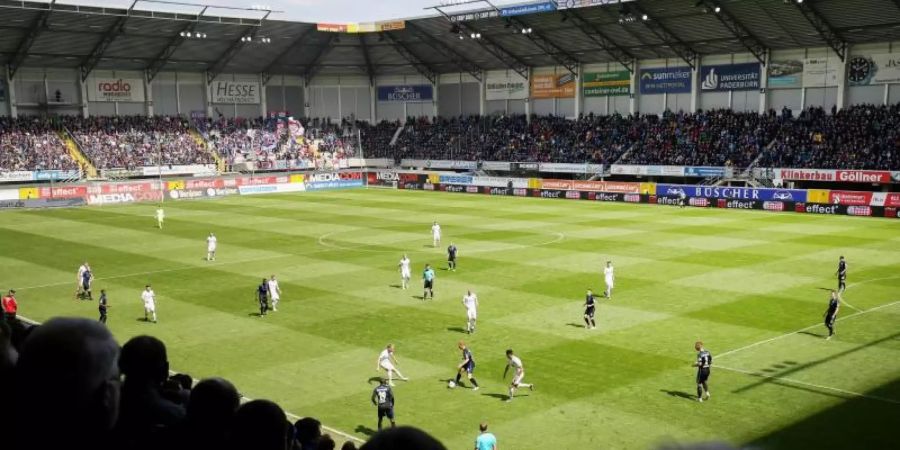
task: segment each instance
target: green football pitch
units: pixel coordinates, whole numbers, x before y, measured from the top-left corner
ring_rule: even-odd
[[[317,417],[330,427],[364,439],[376,427],[376,412],[370,401],[378,354],[388,342],[396,344],[400,370],[411,379],[396,386],[398,423],[422,427],[453,449],[471,448],[480,421],[487,421],[505,449],[650,448],[663,444],[714,440],[766,448],[887,448],[895,443],[900,415],[900,222],[889,220],[574,201],[363,189],[166,203],[166,229],[156,230],[153,204],[0,213],[0,271],[4,288],[17,288],[21,314],[39,322],[58,315],[96,317],[96,302],[73,300],[76,272],[81,261],[89,261],[97,278],[94,293],[105,287],[111,303],[109,325],[121,344],[134,335],[152,334],[167,343],[171,368],[200,378],[217,375],[231,379],[246,397],[274,399],[292,414]],[[833,339],[826,341],[822,320],[839,255],[847,257],[850,277]],[[597,330],[583,329],[583,301],[586,288],[603,291],[602,266],[609,259],[616,268],[614,298],[600,301]],[[710,402],[695,401],[694,341],[701,339],[713,354]],[[474,353],[480,390],[446,388],[460,359],[457,341],[465,339]],[[506,403],[505,349],[518,353],[535,388]],[[256,317],[255,287],[271,273],[278,276],[284,293],[278,313]],[[465,312],[460,300],[469,288],[480,300],[478,333],[465,335]],[[149,282],[157,293],[158,324],[144,323],[140,291]],[[436,299],[422,301],[420,274],[425,263],[437,265]],[[413,264],[413,288],[399,290],[398,259],[407,252]],[[445,247],[452,241],[459,247],[459,271],[446,272]],[[213,231],[220,245],[216,262],[205,262],[205,236]],[[441,248],[431,248],[431,221],[441,222],[444,238]]]

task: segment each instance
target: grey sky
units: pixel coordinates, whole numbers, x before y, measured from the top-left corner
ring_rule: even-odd
[[[433,10],[425,10],[426,7],[438,5],[442,0],[207,0],[185,0],[185,3],[193,3],[232,7],[241,7],[248,8],[254,5],[265,5],[274,10],[280,10],[285,12],[271,15],[271,19],[311,22],[330,22],[334,23],[357,22],[370,22],[391,19],[415,18],[435,14]],[[133,0],[57,0],[58,3],[81,4],[127,8]],[[139,2],[136,8],[178,12],[199,12],[198,8],[146,2]],[[254,17],[255,13],[238,11],[218,10],[211,8],[206,14],[246,17]],[[496,6],[532,2],[527,0],[491,0]],[[484,4],[477,3],[461,7],[449,8],[449,11],[469,9],[480,9]]]

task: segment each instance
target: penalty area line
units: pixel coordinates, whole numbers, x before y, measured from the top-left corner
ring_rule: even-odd
[[[757,346],[785,338],[813,328],[823,326],[821,322],[807,327],[767,339],[752,343],[745,346],[722,353],[716,357],[720,359],[726,356],[740,352]],[[838,318],[837,321],[845,320],[896,305],[900,303],[900,301],[894,301],[894,302],[882,305],[841,317]]]
[[[329,432],[354,441],[358,443],[364,443],[365,441],[360,438],[334,428],[323,425],[320,426],[325,430]],[[41,325],[41,323],[32,319],[20,315],[16,317],[22,321],[37,326]],[[300,419],[304,416],[299,416],[288,411],[284,411],[286,416],[292,420],[292,422]],[[241,395],[241,404],[252,401],[254,399]],[[169,374],[173,375],[180,373],[173,370],[169,370]],[[202,380],[198,379],[194,379],[194,385],[195,385]]]
[[[771,380],[823,390],[835,392],[850,396],[858,397],[885,402],[900,405],[900,400],[891,399],[891,398],[870,395],[833,387],[815,384],[801,381],[789,378],[772,375],[767,375],[759,372],[729,367],[714,365],[713,367],[719,369],[744,374],[749,376]]]

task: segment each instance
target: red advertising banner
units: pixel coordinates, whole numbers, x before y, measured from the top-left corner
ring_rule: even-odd
[[[884,202],[884,206],[889,207],[895,207],[900,208],[900,193],[886,193]]]
[[[852,191],[829,191],[829,203],[833,204],[848,205],[869,205],[872,199],[872,192]]]
[[[221,188],[225,187],[225,181],[229,181],[231,180],[213,179],[189,179],[184,182],[186,189],[194,189],[217,188]],[[230,187],[234,187],[233,185]]]
[[[87,196],[88,191],[86,186],[69,186],[67,187],[42,187],[38,189],[39,194],[38,198],[45,199],[55,198],[56,199],[64,199],[83,198]]]
[[[836,173],[837,181],[842,182],[869,183],[891,183],[891,173],[887,171],[857,170],[837,170]]]
[[[116,183],[104,184],[97,186],[92,186],[88,191],[92,194],[100,193],[101,194],[129,193],[152,192],[156,191],[158,194],[159,190],[157,184],[149,182],[145,182],[141,183]]]
[[[624,182],[594,181],[568,180],[542,180],[542,189],[559,190],[572,190],[615,193],[640,193],[640,183]]]

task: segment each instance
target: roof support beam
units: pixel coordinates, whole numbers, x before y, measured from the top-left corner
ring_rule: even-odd
[[[15,74],[21,66],[26,58],[31,47],[37,39],[48,27],[47,23],[57,0],[52,0],[47,7],[32,23],[29,30],[17,47],[15,55],[8,65],[9,78],[13,78]]]
[[[733,15],[725,8],[724,3],[714,3],[710,0],[700,0],[710,13],[714,14],[717,19],[740,41],[744,47],[748,49],[761,64],[765,67],[768,48]],[[718,6],[719,12],[714,12]]]
[[[365,64],[366,72],[370,82],[370,86],[374,86],[375,82],[375,70],[370,57],[369,50],[365,41],[365,33],[359,33],[358,35],[361,51],[363,55]]]
[[[671,48],[682,60],[686,62],[691,69],[695,69],[698,53],[673,33],[658,19],[652,16],[640,6],[639,0],[635,1],[623,4],[623,7],[629,8],[640,16],[647,16],[647,21],[640,17],[636,20],[643,24],[655,35],[662,41],[667,43]]]
[[[412,52],[410,48],[403,42],[397,39],[392,33],[388,32],[386,33],[380,33],[380,35],[385,36],[394,44],[394,49],[404,57],[416,70],[433,84],[435,84],[437,80],[437,71],[428,64],[424,62]],[[366,59],[368,65],[368,56]]]
[[[303,75],[305,85],[309,85],[311,80],[319,69],[320,68],[318,64],[321,60],[328,52],[332,48],[332,44],[338,33],[328,33],[329,35],[326,41],[318,47],[314,56],[309,63],[304,64],[307,68]]]
[[[845,61],[847,46],[846,40],[840,34],[811,4],[811,2],[803,2],[801,3],[793,2],[796,7],[822,38],[826,43],[837,55],[841,61]]]
[[[274,67],[293,50],[304,41],[313,33],[315,29],[313,26],[304,31],[293,41],[277,56],[268,63],[266,67],[262,72],[263,84],[267,84],[271,78]]]
[[[107,48],[112,44],[114,40],[124,32],[124,27],[127,21],[130,17],[132,11],[139,0],[134,0],[124,15],[117,18],[115,22],[104,34],[101,40],[95,46],[91,52],[87,57],[83,58],[80,65],[82,82],[86,80],[88,76],[98,64]]]
[[[488,36],[483,35],[478,39],[474,39],[482,48],[502,62],[510,69],[514,71],[524,78],[529,79],[529,66],[521,59],[517,56],[498,44]],[[470,25],[465,23],[457,23],[462,31],[466,33],[466,37],[470,36],[472,33],[481,34],[477,29]]]
[[[215,59],[216,62],[207,71],[207,83],[211,83],[224,69],[227,65],[245,45],[252,44],[256,38],[261,27],[253,27],[248,34],[243,34],[228,47],[222,55]],[[247,37],[251,38],[249,42],[245,41]]]
[[[634,72],[634,64],[635,56],[612,40],[596,26],[588,22],[575,9],[563,10],[564,17],[569,17],[579,30],[630,72]]]
[[[529,29],[533,31],[527,33],[523,33],[526,37],[545,53],[556,61],[574,75],[578,75],[578,66],[580,62],[573,56],[545,36],[539,31],[530,26],[522,20],[516,17],[511,17],[508,22],[522,29]]]
[[[459,70],[468,73],[479,81],[481,81],[483,68],[466,58],[454,49],[438,39],[424,31],[412,22],[407,22],[406,27],[412,31],[418,37],[427,43],[433,49],[443,54],[450,59]]]
[[[190,22],[181,29],[179,33],[171,38],[164,49],[155,57],[145,70],[148,83],[152,81],[159,72],[166,64],[168,60],[174,53],[177,49],[186,39],[182,34],[187,32],[194,33],[199,23],[200,19],[206,11],[208,7],[204,7],[197,16],[195,21]]]

